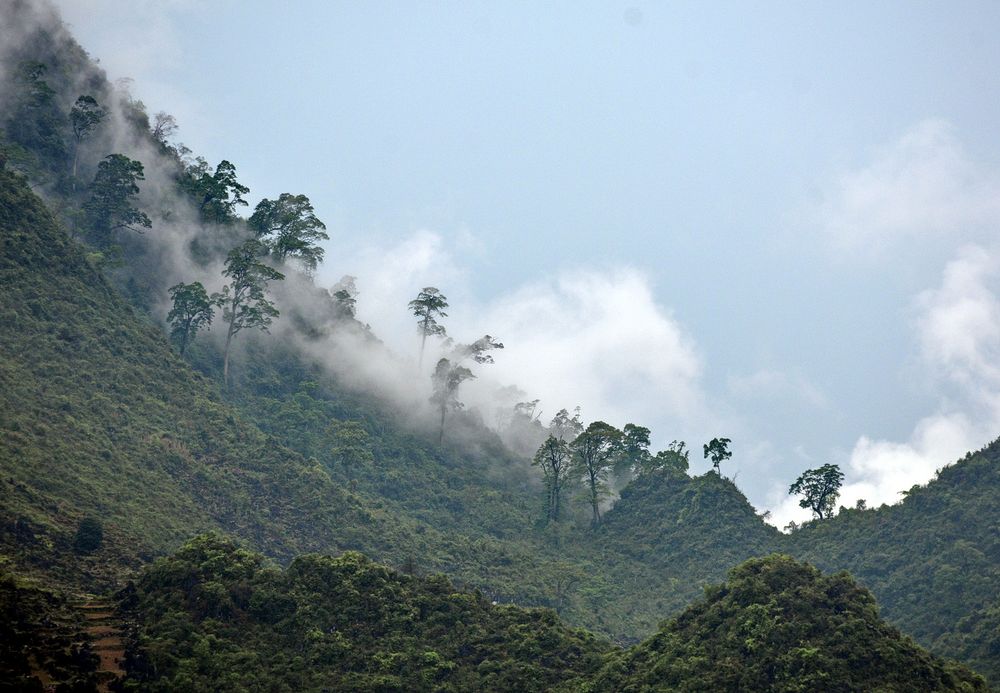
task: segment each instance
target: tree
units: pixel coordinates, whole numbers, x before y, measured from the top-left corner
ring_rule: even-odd
[[[819,468],[805,471],[789,488],[789,495],[803,495],[799,502],[799,507],[811,509],[818,520],[832,515],[844,477],[838,465],[826,464]]]
[[[418,293],[417,297],[408,304],[414,316],[418,318],[418,330],[421,336],[421,344],[419,361],[421,365],[425,347],[426,337],[433,335],[446,335],[446,329],[437,323],[436,317],[448,317],[444,310],[449,305],[445,296],[436,287],[425,287]]]
[[[356,277],[349,275],[344,275],[330,290],[330,294],[336,302],[337,308],[342,316],[353,318],[356,316],[356,298],[358,294],[356,283]]]
[[[732,441],[727,438],[714,438],[708,443],[703,445],[704,458],[711,458],[712,463],[715,470],[721,477],[721,472],[719,467],[720,463],[732,457],[732,453],[728,450],[728,446]]]
[[[237,205],[248,206],[243,196],[249,193],[250,189],[237,181],[235,166],[227,160],[222,160],[213,172],[204,159],[199,158],[193,166],[189,167],[185,186],[193,196],[203,219],[218,223],[230,223],[236,218],[235,209]]]
[[[452,351],[452,355],[456,362],[460,362],[471,357],[476,363],[483,364],[490,364],[495,363],[492,355],[486,352],[495,349],[504,349],[504,345],[496,340],[490,335],[485,335],[469,345],[459,345]]]
[[[607,482],[608,473],[619,450],[619,446],[623,435],[620,430],[602,421],[597,421],[592,423],[568,445],[574,456],[574,469],[584,482],[592,510],[592,526],[599,525],[601,518],[599,504],[609,493]]]
[[[266,250],[258,239],[250,239],[229,252],[223,273],[231,282],[224,286],[222,292],[213,296],[214,302],[223,308],[223,319],[229,324],[224,350],[224,361],[223,380],[227,385],[231,342],[234,336],[243,329],[260,329],[266,333],[272,321],[280,313],[266,297],[266,287],[271,280],[284,280],[284,275],[259,261]]]
[[[175,117],[165,112],[161,111],[154,115],[153,122],[151,126],[151,135],[154,140],[164,146],[168,146],[168,140],[177,132],[178,126]]]
[[[88,554],[92,553],[100,548],[103,542],[103,527],[99,519],[89,516],[84,518],[79,522],[77,531],[74,538],[73,547],[76,552],[80,554]]]
[[[647,458],[646,463],[639,468],[639,474],[645,474],[662,470],[672,470],[686,473],[689,467],[689,452],[684,441],[673,440],[668,446],[666,450],[660,451],[654,456]]]
[[[182,357],[187,347],[194,339],[198,331],[203,327],[208,328],[214,316],[213,304],[202,284],[198,281],[190,284],[179,283],[169,288],[169,293],[173,303],[173,307],[166,317],[171,326],[170,336],[177,346]]]
[[[262,199],[247,222],[260,240],[266,244],[271,254],[279,261],[283,262],[289,257],[297,258],[309,272],[313,272],[324,257],[324,249],[316,244],[322,240],[328,240],[329,236],[325,231],[326,227],[316,216],[312,205],[306,195],[293,195],[289,193],[282,193],[277,200]]]
[[[342,469],[345,475],[349,480],[353,475],[353,470],[369,467],[374,463],[374,456],[371,449],[372,447],[369,435],[360,422],[355,421],[334,422],[327,430],[333,439],[329,452],[338,469]]]
[[[549,425],[549,429],[552,435],[561,440],[571,440],[583,433],[584,427],[581,421],[581,414],[580,407],[574,408],[574,414],[571,418],[568,411],[565,408],[560,410],[553,418]]]
[[[568,443],[563,440],[550,435],[540,446],[533,459],[532,464],[539,467],[542,471],[546,489],[545,511],[547,521],[558,522],[561,514],[561,498],[563,489],[570,472],[572,457]]]
[[[458,410],[464,406],[457,398],[457,391],[462,382],[466,380],[476,378],[468,368],[453,363],[446,358],[441,358],[437,364],[432,377],[433,393],[429,401],[440,409],[439,445],[443,440],[443,432],[446,413],[449,409]]]
[[[134,199],[139,193],[137,182],[144,180],[144,169],[142,163],[131,159],[121,154],[111,154],[101,161],[93,182],[90,187],[91,197],[84,205],[84,213],[92,230],[100,243],[109,244],[115,231],[124,228],[141,234],[141,229],[151,227],[151,221],[147,215],[132,205]]]
[[[618,457],[615,463],[616,474],[622,475],[630,473],[635,474],[648,465],[651,455],[649,451],[650,444],[650,429],[630,423],[627,423],[622,430],[622,437]]]
[[[81,95],[70,110],[70,121],[75,142],[72,169],[72,184],[74,191],[76,187],[76,180],[78,167],[79,151],[82,144],[92,133],[107,115],[107,110],[100,106],[94,97],[87,95]]]

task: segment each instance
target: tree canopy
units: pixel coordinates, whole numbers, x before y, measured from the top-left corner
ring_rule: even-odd
[[[324,250],[317,242],[329,239],[325,224],[319,220],[309,199],[304,195],[293,195],[289,193],[282,193],[277,200],[264,199],[259,202],[247,223],[258,238],[265,244],[272,256],[280,262],[284,262],[289,257],[299,260],[308,273],[314,271],[324,256]]]
[[[146,214],[133,205],[139,190],[137,182],[144,180],[144,168],[141,162],[133,160],[121,154],[111,154],[101,161],[93,182],[90,187],[90,197],[84,205],[84,212],[97,242],[104,245],[110,244],[115,230],[124,229],[138,232],[153,225]]]
[[[447,313],[443,311],[449,305],[445,296],[435,287],[425,287],[418,294],[416,298],[410,301],[408,305],[414,316],[418,318],[418,331],[421,336],[421,342],[419,362],[422,362],[427,337],[433,335],[442,336],[446,334],[445,328],[436,321],[438,317],[447,317]]]
[[[799,501],[800,507],[811,509],[818,520],[832,515],[844,476],[838,465],[832,464],[826,464],[821,467],[804,471],[789,488],[789,494],[803,496]]]

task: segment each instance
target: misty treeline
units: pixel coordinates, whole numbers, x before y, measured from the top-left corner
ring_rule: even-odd
[[[410,383],[405,405],[411,407],[418,391],[434,416],[439,441],[443,440],[448,413],[461,409],[460,384],[475,377],[474,366],[493,362],[489,352],[504,345],[489,334],[468,343],[454,342],[441,322],[449,302],[438,288],[425,286],[407,306],[418,319],[419,355],[417,369],[400,377],[398,361],[356,317],[358,297],[357,277],[346,276],[327,290],[314,282],[329,236],[307,195],[287,192],[263,199],[251,210],[247,198],[251,189],[240,181],[236,165],[226,158],[214,166],[174,139],[179,129],[176,119],[166,112],[149,113],[144,104],[132,96],[128,79],[111,85],[80,48],[65,35],[56,40],[25,25],[23,43],[12,42],[2,48],[4,64],[17,67],[2,74],[3,119],[0,155],[6,166],[24,175],[48,200],[75,240],[83,245],[89,262],[111,276],[134,303],[161,317],[178,352],[186,358],[198,339],[211,330],[221,365],[220,380],[231,385],[231,364],[241,332],[269,332],[284,312],[287,324],[278,336],[303,346],[303,353],[329,367],[333,351],[351,352],[341,368],[355,378],[359,372],[384,381],[407,379]],[[434,345],[436,364],[429,374],[422,369],[429,336],[441,339]],[[402,388],[375,382],[354,384],[377,392]]]
[[[163,319],[176,350],[186,358],[198,338],[221,319],[222,327],[213,337],[223,382],[230,385],[232,356],[241,332],[268,332],[284,311],[287,324],[280,335],[338,375],[359,370],[372,381],[359,386],[382,391],[401,371],[368,327],[357,320],[357,277],[345,276],[329,289],[316,286],[316,271],[324,259],[328,230],[306,195],[287,192],[263,199],[251,209],[235,165],[226,158],[214,166],[175,139],[179,129],[176,119],[165,111],[152,114],[131,93],[128,79],[111,85],[74,41],[42,32],[3,47],[3,64],[15,67],[0,74],[0,93],[3,103],[0,162],[24,175],[49,202],[93,264],[115,277],[133,302]],[[564,515],[567,497],[581,498],[590,510],[592,524],[597,525],[610,498],[630,480],[661,468],[687,470],[689,450],[677,441],[655,455],[649,452],[649,429],[630,423],[620,430],[600,420],[587,426],[563,409],[546,428],[539,423],[538,399],[504,408],[495,428],[515,451],[530,457],[545,481],[545,518],[556,522]],[[489,334],[468,343],[454,341],[443,324],[449,299],[435,286],[421,288],[406,307],[416,320],[418,367],[405,376],[412,382],[424,381],[419,398],[407,393],[407,407],[420,400],[430,411],[438,442],[443,442],[449,417],[465,408],[460,390],[505,345]],[[791,488],[820,520],[831,514],[843,476],[834,465],[807,471]],[[728,438],[715,438],[703,447],[715,470],[730,457]],[[429,374],[422,369],[431,337],[436,361]],[[352,356],[337,372],[336,356]],[[504,394],[525,394],[510,386]]]

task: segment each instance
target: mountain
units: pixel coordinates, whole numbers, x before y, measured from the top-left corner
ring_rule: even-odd
[[[223,563],[243,560],[227,539],[184,543],[205,531],[229,535],[259,554],[246,576],[265,594],[302,589],[294,564],[351,583],[353,572],[376,576],[407,610],[428,589],[437,601],[446,575],[455,594],[476,595],[466,615],[502,641],[522,627],[553,640],[553,663],[524,680],[565,684],[595,671],[590,654],[574,660],[563,646],[591,653],[639,642],[744,560],[778,551],[831,571],[848,570],[877,598],[888,621],[936,653],[956,657],[1000,681],[1000,650],[996,646],[1000,585],[998,443],[948,466],[929,485],[912,489],[898,506],[845,511],[784,536],[764,522],[733,482],[713,473],[692,477],[673,468],[642,474],[624,487],[598,527],[591,529],[586,509],[568,502],[564,520],[546,523],[540,510],[545,490],[538,473],[473,412],[450,412],[442,440],[422,389],[394,399],[388,394],[401,370],[376,336],[296,265],[278,265],[287,276],[272,292],[280,313],[269,334],[245,332],[234,350],[230,383],[223,383],[220,322],[180,354],[164,329],[168,287],[179,281],[217,281],[227,251],[251,233],[231,196],[225,206],[210,185],[233,186],[233,164],[211,167],[160,137],[141,103],[112,86],[46,6],[21,0],[0,1],[7,43],[0,47],[0,361],[0,568],[53,592],[107,592],[135,581],[136,648],[149,638],[171,643],[170,620],[153,602],[164,598],[187,630],[216,627],[175,590],[166,597],[151,580],[168,566],[201,576],[196,550],[219,552]],[[134,204],[151,219],[152,229],[100,237],[87,224],[87,207],[101,162],[119,151],[145,165]],[[92,94],[109,112],[105,127],[83,141],[74,136],[69,114],[80,93]],[[261,616],[238,599],[241,588],[223,576],[208,581],[222,585],[242,619]],[[255,656],[267,657],[273,622],[253,625]],[[188,667],[147,647],[145,659],[179,677]],[[463,682],[481,682],[461,653],[451,655]],[[440,634],[423,631],[403,648],[415,650]],[[277,659],[260,663],[270,677],[287,663]],[[405,660],[406,677],[423,671],[421,662]],[[205,638],[237,638],[232,631],[204,631]],[[575,630],[581,626],[596,634],[585,646]],[[548,607],[547,621],[521,608]],[[455,644],[446,638],[429,649],[439,653]],[[502,659],[519,671],[527,658]],[[290,649],[310,647],[302,639],[287,641]],[[403,577],[371,562],[406,569]],[[308,599],[328,599],[318,586]],[[182,547],[172,560],[147,567]],[[374,652],[371,637],[358,647]],[[31,598],[41,614],[46,600]]]

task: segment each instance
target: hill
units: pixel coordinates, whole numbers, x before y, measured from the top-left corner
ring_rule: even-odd
[[[614,657],[587,689],[594,691],[764,691],[954,691],[988,690],[984,681],[966,668],[934,657],[880,618],[872,595],[854,582],[846,573],[824,576],[817,569],[780,554],[745,562],[732,570],[726,583],[706,590],[705,598],[665,624],[656,635],[639,645]]]

